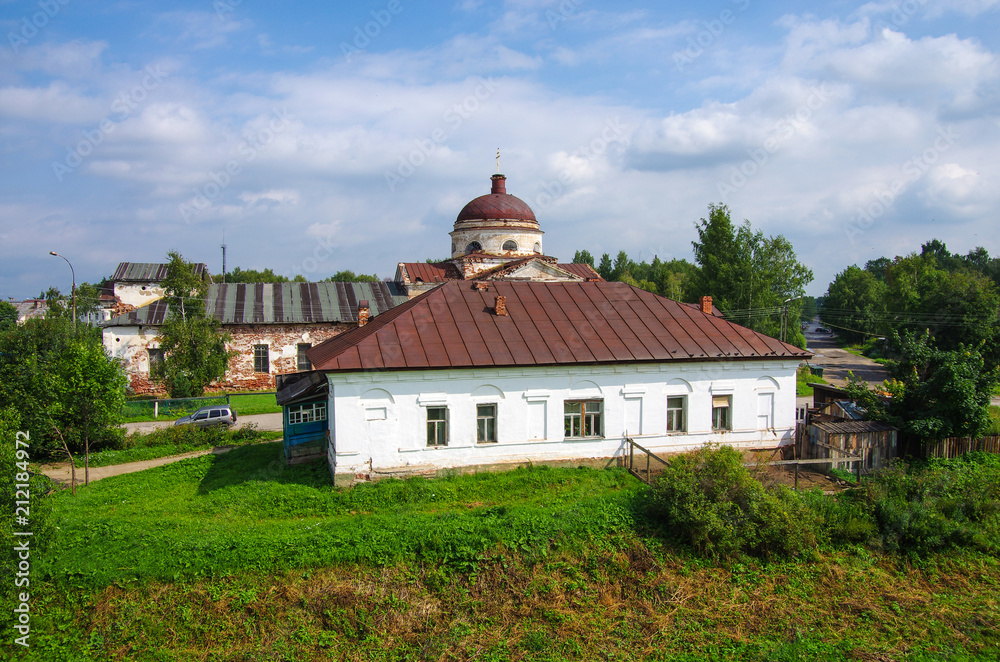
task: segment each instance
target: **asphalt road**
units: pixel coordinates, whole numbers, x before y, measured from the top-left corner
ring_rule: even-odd
[[[282,413],[277,413],[241,416],[237,413],[237,419],[236,428],[240,428],[252,423],[256,424],[259,430],[266,431],[282,431]],[[156,429],[172,426],[175,422],[172,420],[164,421],[132,423],[126,423],[124,426],[128,432],[138,431],[146,433]]]

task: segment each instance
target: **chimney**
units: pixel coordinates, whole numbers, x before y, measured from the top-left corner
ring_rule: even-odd
[[[704,314],[711,315],[713,314],[712,296],[701,296],[701,310]]]
[[[490,288],[488,282],[479,281],[474,283],[474,289],[478,291],[486,291]]]
[[[491,192],[493,194],[506,194],[505,181],[505,176],[499,173],[491,176],[492,183]]]
[[[369,300],[360,300],[358,306],[358,327],[363,327],[368,323],[370,315]]]
[[[498,316],[507,316],[506,301],[506,297],[501,295],[497,295],[495,301],[495,314]]]

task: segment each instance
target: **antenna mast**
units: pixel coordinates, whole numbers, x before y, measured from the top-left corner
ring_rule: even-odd
[[[225,231],[223,227],[223,243],[221,244],[222,256],[222,282],[226,284],[226,252],[227,246],[225,242]]]

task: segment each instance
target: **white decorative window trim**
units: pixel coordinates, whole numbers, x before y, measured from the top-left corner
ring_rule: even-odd
[[[447,394],[443,393],[424,393],[418,395],[417,402],[419,406],[432,407],[447,406]]]

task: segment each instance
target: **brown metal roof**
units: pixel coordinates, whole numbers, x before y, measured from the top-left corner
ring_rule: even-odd
[[[365,326],[336,337],[313,348],[307,353],[315,368],[327,371],[549,365],[588,363],[741,360],[808,358],[810,353],[688,306],[622,283],[594,282],[566,282],[558,283],[491,281],[487,290],[478,290],[473,283],[450,281],[383,314]],[[496,295],[506,296],[507,316],[497,316],[493,309]]]
[[[448,261],[436,263],[400,263],[411,283],[419,282],[428,283],[437,283],[455,280],[463,280],[463,275],[452,261]],[[473,279],[488,279],[508,269],[514,269],[536,259],[541,259],[545,256],[530,256],[511,261],[477,274]],[[601,279],[600,275],[588,264],[558,263],[553,266],[584,279]],[[554,258],[544,258],[549,261]]]

